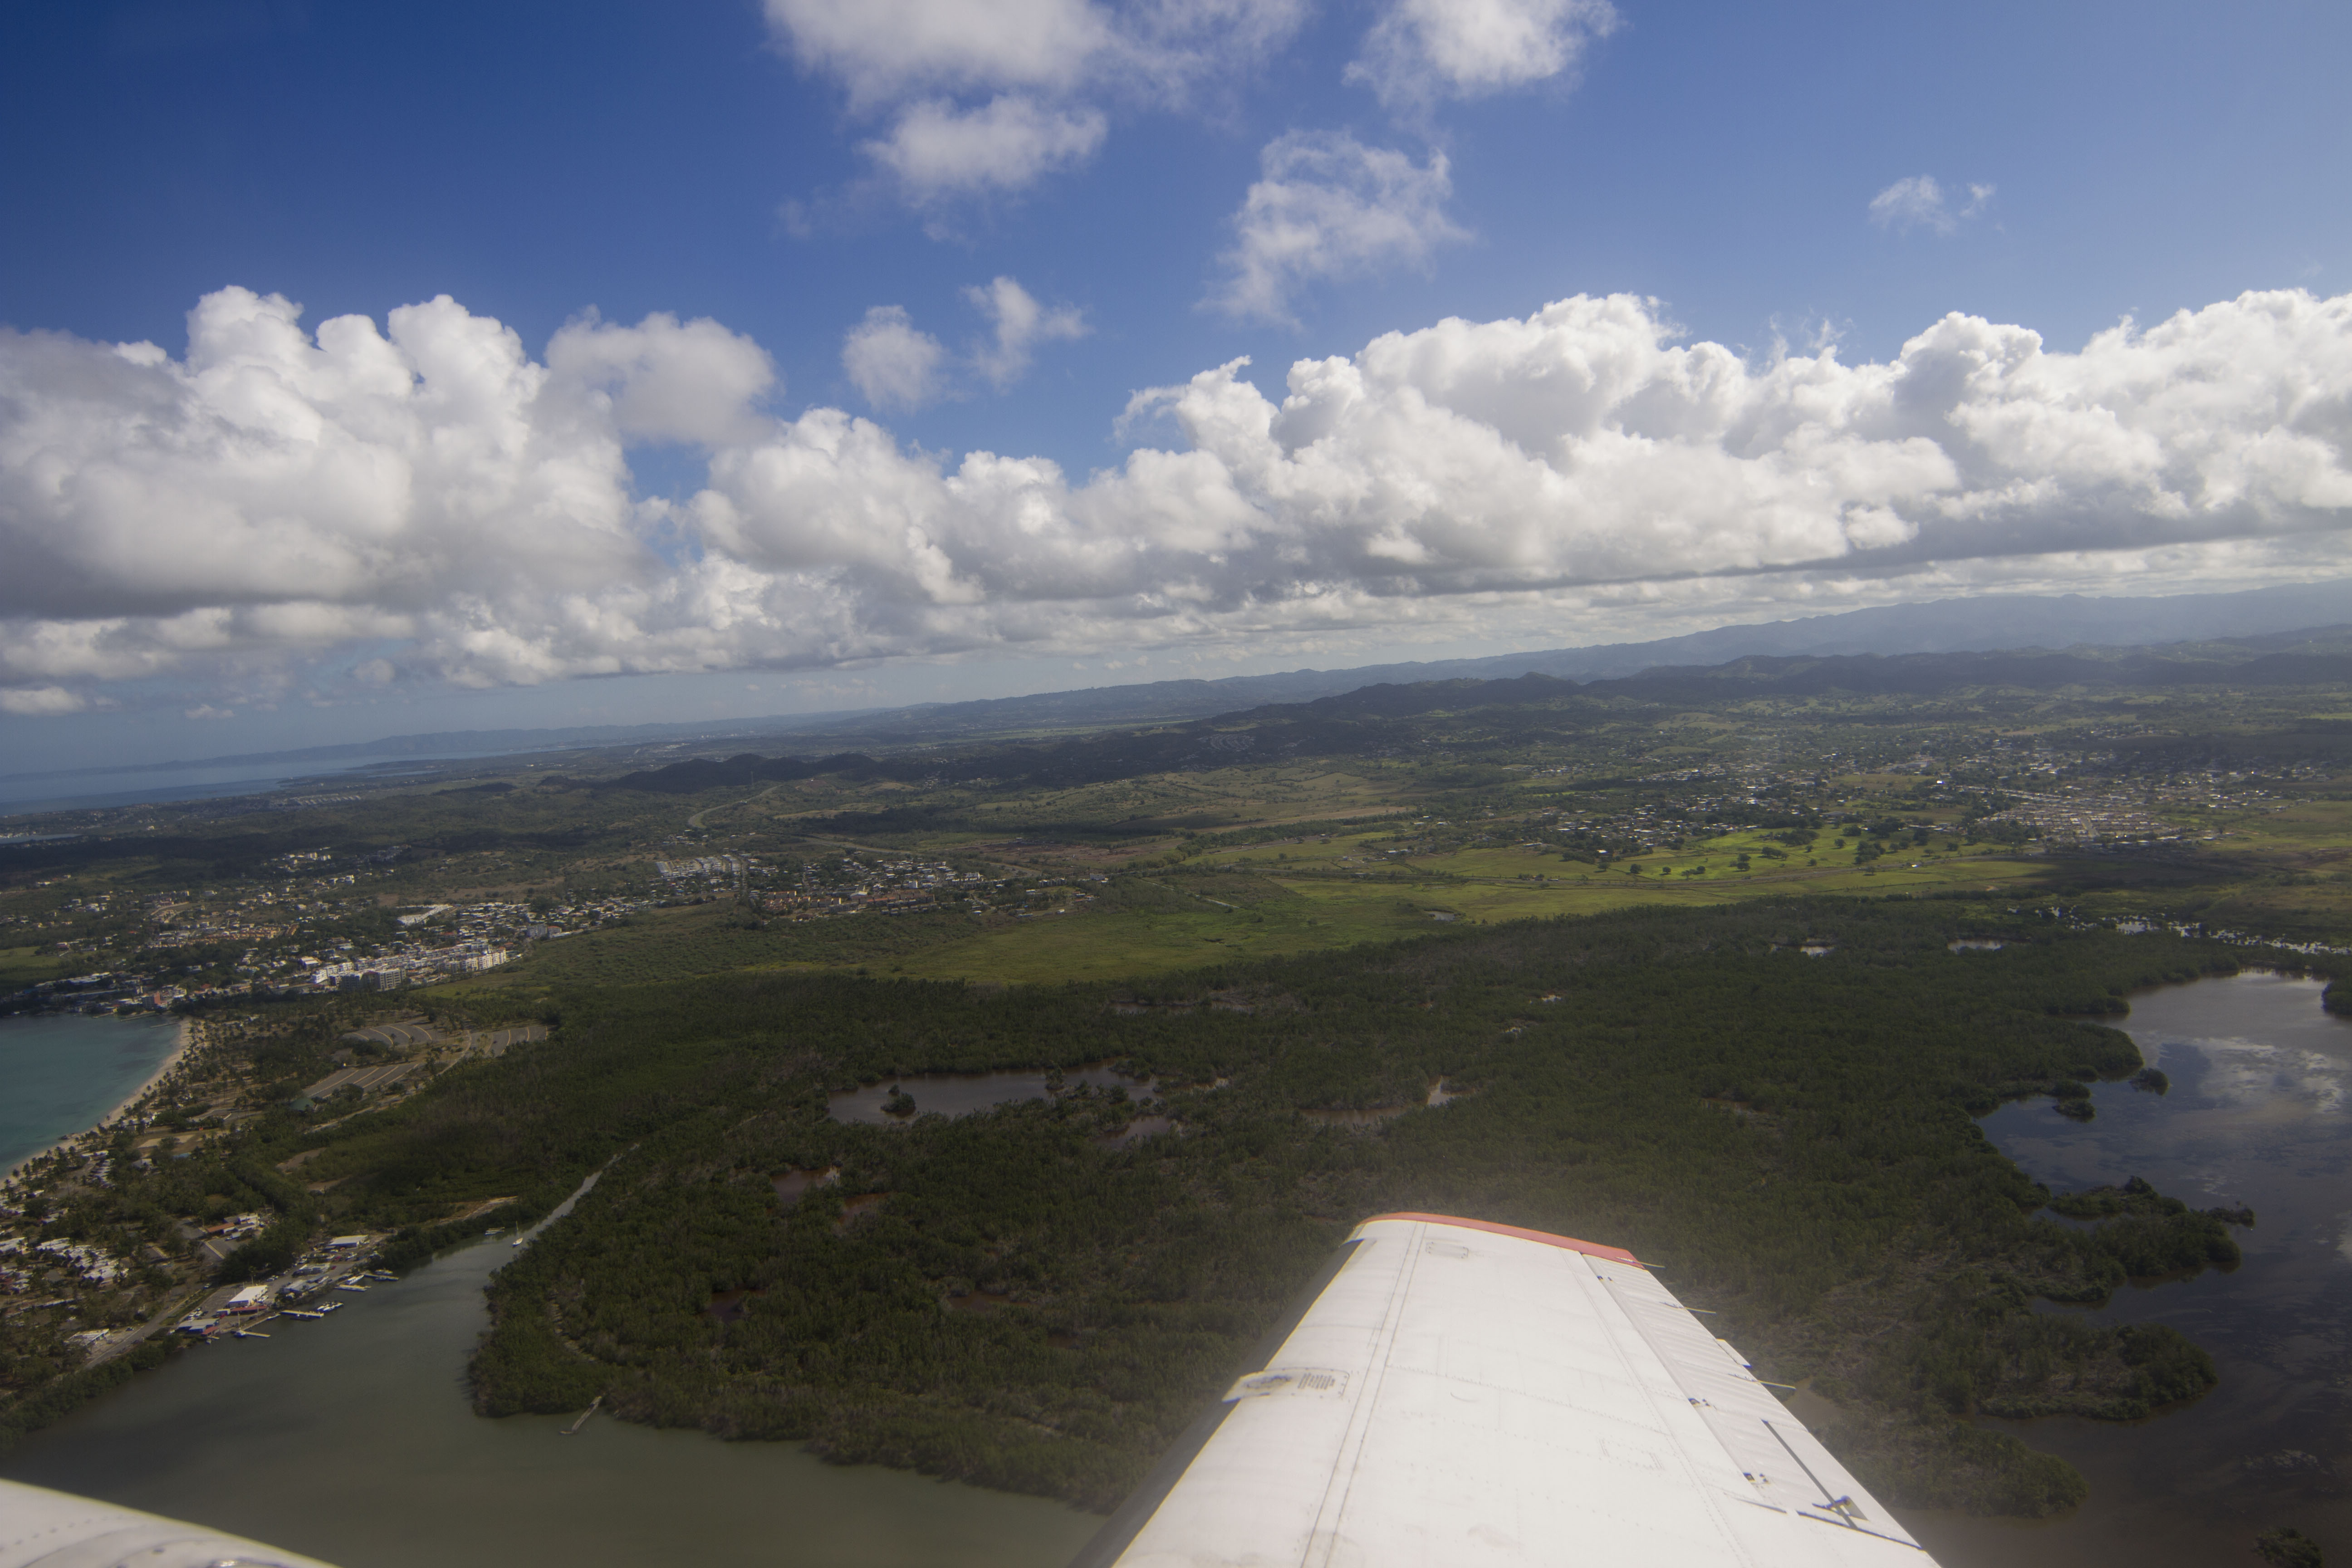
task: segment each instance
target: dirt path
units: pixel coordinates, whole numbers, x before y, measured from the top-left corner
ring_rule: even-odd
[[[691,815],[688,820],[688,827],[699,829],[705,826],[705,819],[713,813],[755,803],[775,793],[782,784],[772,784],[758,795],[740,801],[715,805]]]

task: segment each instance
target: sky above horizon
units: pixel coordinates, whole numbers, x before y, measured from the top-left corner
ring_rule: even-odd
[[[2352,131],[2340,107],[2352,12],[2319,5],[1651,5],[1633,0],[740,0],[655,7],[134,0],[0,10],[0,737],[24,770],[147,754],[226,754],[419,731],[719,718],[1662,637],[1709,626],[1982,593],[2205,593],[2352,574]]]

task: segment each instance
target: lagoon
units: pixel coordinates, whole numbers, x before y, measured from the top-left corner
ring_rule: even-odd
[[[903,1075],[828,1097],[828,1114],[837,1121],[892,1126],[910,1116],[935,1113],[959,1118],[1003,1105],[1052,1099],[1055,1094],[1085,1087],[1107,1089],[1124,1086],[1138,1100],[1150,1093],[1150,1081],[1123,1079],[1106,1064],[1090,1064],[1051,1074],[1044,1070]],[[885,1108],[892,1094],[901,1090],[913,1100],[913,1110],[895,1117]]]
[[[2012,1103],[1983,1120],[1986,1133],[2032,1176],[2063,1192],[2142,1177],[2196,1207],[2251,1205],[2257,1226],[2235,1232],[2245,1256],[2238,1269],[2125,1289],[2092,1316],[2102,1321],[2168,1321],[2213,1353],[2221,1384],[2191,1406],[2128,1425],[2069,1418],[1987,1423],[2073,1462],[2092,1484],[2091,1500],[2068,1519],[2033,1523],[1936,1517],[1906,1520],[1945,1566],[2193,1568],[2253,1560],[2251,1542],[2260,1530],[2286,1525],[2321,1542],[2329,1562],[2352,1561],[2352,1021],[2322,1011],[2319,982],[2251,972],[2137,994],[2122,1025],[2172,1085],[2162,1096],[2116,1082],[2095,1087],[2095,1120],[2079,1124],[2055,1114],[2047,1098]]]

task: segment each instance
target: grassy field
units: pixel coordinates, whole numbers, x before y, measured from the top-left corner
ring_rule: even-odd
[[[1262,895],[1244,904],[1227,898],[1230,910],[1203,903],[1199,910],[1081,909],[1071,913],[1045,915],[971,935],[881,966],[879,972],[921,978],[1043,982],[1115,979],[1204,965],[1225,960],[1284,956],[1419,934],[1432,924],[1417,902],[1392,890],[1386,898],[1335,906],[1315,897],[1313,891],[1267,882]]]
[[[2219,837],[2200,841],[2175,862],[2180,875],[2194,878],[2195,887],[2158,900],[2168,912],[2190,915],[2213,925],[2258,930],[2286,937],[2342,942],[2352,939],[2352,800],[2304,800],[2268,810],[2209,815],[2199,826]],[[2096,904],[2118,913],[2138,913],[2148,900],[2107,893]]]
[[[528,957],[490,973],[472,986],[636,984],[740,970],[856,969],[876,967],[961,933],[970,923],[955,913],[874,914],[842,920],[803,922],[750,921],[731,905],[709,904],[640,912],[629,923],[541,943]]]
[[[67,960],[44,955],[43,949],[28,947],[0,948],[0,990],[26,986],[68,973]]]
[[[1061,759],[1008,745],[938,762],[865,763],[806,778],[683,784],[551,777],[537,761],[495,784],[385,795],[294,819],[173,817],[16,857],[0,916],[59,942],[0,950],[0,992],[87,971],[178,963],[153,942],[157,899],[193,899],[225,925],[300,926],[266,942],[240,937],[191,986],[226,979],[250,941],[265,965],[379,943],[386,909],[550,894],[554,902],[719,897],[688,908],[640,908],[632,924],[574,934],[467,987],[631,984],[739,971],[819,969],[1002,982],[1109,979],[1385,941],[1452,924],[1727,904],[1769,896],[1969,893],[2058,900],[2095,913],[2183,918],[2299,939],[2352,941],[2352,803],[2315,769],[2341,695],[2189,710],[2172,700],[2032,693],[1724,700],[1720,708],[1520,700],[1381,717],[1392,689],[1356,714],[1274,710],[1204,723],[1173,752],[1156,728]],[[655,861],[722,853],[754,861],[753,889],[789,887],[828,861],[860,860],[893,887],[916,883],[884,863],[947,861],[950,875],[987,883],[968,901],[918,915],[793,921],[732,904],[733,888],[677,886],[656,876]],[[2049,789],[2144,805],[2185,837],[2111,854],[2013,841],[2041,827],[2011,809]],[[2150,713],[2176,731],[2213,734],[2146,766],[2127,743],[2161,742]],[[304,888],[321,846],[332,846],[341,875]]]
[[[2026,888],[2052,878],[2053,862],[2043,857],[2019,857],[1991,846],[1926,850],[1857,866],[1848,853],[1789,851],[1784,860],[1758,858],[1778,846],[1764,833],[1738,833],[1637,858],[1640,873],[1602,868],[1526,846],[1474,847],[1436,854],[1381,854],[1395,840],[1387,833],[1341,837],[1295,847],[1238,849],[1201,857],[1194,865],[1229,868],[1269,878],[1332,910],[1412,897],[1429,910],[1482,921],[1596,912],[1648,904],[1691,908],[1767,895],[1833,893],[1872,895]]]
[[[1979,847],[1957,853],[1939,847],[1859,867],[1823,840],[1821,853],[1768,861],[1761,852],[1777,847],[1762,833],[1734,834],[1640,858],[1641,875],[1604,869],[1527,847],[1483,845],[1431,853],[1390,854],[1402,843],[1393,826],[1198,854],[1177,866],[1133,869],[1122,855],[1077,848],[1054,855],[1076,895],[1059,907],[981,923],[957,912],[767,922],[763,929],[724,904],[647,913],[628,926],[570,937],[468,986],[498,990],[587,983],[632,983],[743,970],[853,970],[908,978],[1036,983],[1116,980],[1237,961],[1328,951],[1416,934],[1447,925],[1608,912],[1646,906],[1697,908],[1795,895],[2016,891],[2022,897],[2065,875],[2065,862]],[[1286,802],[1311,821],[1331,799],[1307,795]],[[968,848],[963,837],[923,849]]]
[[[2088,857],[1935,837],[1862,864],[1834,829],[1800,846],[1763,829],[1735,832],[1641,854],[1608,868],[1530,842],[1497,842],[1537,828],[1525,802],[1545,798],[1543,781],[1528,779],[1482,841],[1462,842],[1464,830],[1488,827],[1485,816],[1406,824],[1392,816],[1412,803],[1378,771],[1255,766],[1180,779],[1135,780],[1025,798],[1009,817],[1117,819],[1123,810],[1196,811],[1203,832],[1336,822],[1375,812],[1391,819],[1360,832],[1335,831],[1205,849],[1168,836],[1131,844],[1024,840],[1014,821],[994,835],[970,826],[891,835],[892,852],[1007,858],[1066,883],[1060,900],[979,921],[960,912],[760,923],[722,904],[647,913],[628,927],[573,936],[472,985],[528,991],[580,982],[628,983],[746,970],[845,970],[910,978],[1034,983],[1112,980],[1389,941],[1448,925],[1606,913],[1642,907],[1699,908],[1790,895],[2062,894],[2100,913],[2185,915],[2221,923],[2321,935],[2352,930],[2352,803],[2321,800],[2211,816],[2192,830],[2215,835],[2147,857]],[[1875,793],[1850,805],[1884,811],[1918,781],[1892,777],[1841,781]],[[737,803],[740,816],[785,815],[792,802],[781,792]],[[853,816],[835,818],[815,843],[869,839]]]
[[[1266,854],[1217,858],[1235,874],[1210,880],[1191,870],[1153,879],[1178,892],[1196,887],[1231,906],[1173,910],[1083,907],[1069,913],[1043,915],[873,963],[874,972],[919,977],[1040,982],[1110,979],[1194,967],[1229,959],[1280,956],[1409,936],[1456,921],[1485,922],[1604,912],[1644,906],[1697,908],[1791,894],[2032,890],[2060,869],[2050,860],[1973,855],[1900,864],[1736,873],[1723,857],[1701,878],[1593,873],[1532,880],[1517,867],[1534,863],[1533,852],[1481,850],[1432,858],[1411,868],[1362,878],[1309,874],[1313,861],[1274,862]]]

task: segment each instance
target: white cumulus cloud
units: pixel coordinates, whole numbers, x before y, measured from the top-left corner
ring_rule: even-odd
[[[845,370],[866,403],[877,408],[912,410],[932,402],[942,394],[945,348],[936,338],[917,329],[902,306],[879,306],[870,309],[861,322],[846,334],[842,357]]]
[[[652,564],[623,452],[622,424],[659,438],[740,439],[751,427],[709,405],[698,371],[750,391],[765,385],[764,354],[709,324],[655,317],[630,330],[583,320],[558,336],[567,371],[531,361],[512,331],[444,298],[391,311],[383,331],[365,316],[337,317],[305,333],[291,302],[233,288],[206,297],[190,315],[188,353],[177,361],[152,343],[99,344],[58,334],[0,332],[0,546],[12,568],[0,581],[0,679],[16,686],[132,677],[248,650],[326,647],[362,637],[436,639],[438,628],[530,623],[528,636],[477,637],[462,678],[501,681],[550,668],[548,632],[563,609]]]
[[[987,285],[965,288],[963,299],[987,320],[990,336],[972,344],[968,355],[952,355],[937,337],[917,327],[903,306],[875,306],[845,336],[842,363],[866,403],[879,410],[912,411],[946,397],[965,395],[971,376],[983,379],[1002,392],[1026,373],[1040,344],[1084,337],[1088,330],[1082,311],[1072,306],[1045,306],[1011,276],[999,276]]]
[[[1087,0],[999,0],[982,6],[965,0],[765,0],[771,36],[803,66],[842,83],[853,116],[885,126],[864,148],[918,205],[960,195],[1012,193],[1092,156],[1108,134],[1110,107],[1182,107],[1202,91],[1245,73],[1286,42],[1308,15],[1307,0],[1134,0],[1115,5]]]
[[[1019,190],[1049,173],[1085,160],[1097,149],[1107,133],[1108,121],[1097,110],[1054,110],[1022,95],[1008,93],[970,110],[939,100],[909,105],[900,115],[887,135],[866,143],[866,152],[897,175],[910,198],[922,203],[947,193],[964,194],[985,189]]]
[[[1613,32],[1620,19],[1606,0],[1390,0],[1365,40],[1362,55],[1347,68],[1347,79],[1370,86],[1383,101],[1393,106],[1420,106],[1444,97],[1475,98],[1570,74],[1591,41]]]
[[[1065,89],[1078,86],[1097,58],[1113,48],[1117,36],[1108,13],[1086,0],[1004,0],[983,6],[966,0],[766,0],[765,12],[772,30],[803,63],[840,79],[859,109],[885,105],[902,96],[948,89],[993,89],[1010,86]]]
[[[1444,212],[1452,189],[1448,160],[1439,152],[1421,165],[1401,151],[1367,146],[1345,132],[1291,132],[1269,143],[1261,153],[1261,178],[1251,185],[1234,220],[1236,242],[1222,258],[1228,276],[1211,302],[1231,315],[1278,321],[1290,321],[1292,297],[1302,283],[1395,266],[1423,266],[1437,247],[1469,237]]]
[[[1088,331],[1082,311],[1068,306],[1045,307],[1010,276],[999,276],[987,286],[966,289],[965,299],[989,319],[992,329],[993,343],[982,347],[974,356],[976,368],[1000,389],[1025,374],[1039,343],[1083,338]]]
[[[1967,184],[1967,202],[1955,205],[1956,197],[1930,174],[1900,178],[1879,192],[1868,205],[1872,223],[1900,233],[1923,227],[1943,236],[1956,232],[1961,222],[1979,216],[1996,192],[1990,183]]]
[[[68,711],[122,678],[233,668],[242,689],[338,647],[366,655],[352,679],[527,682],[614,672],[802,668],[980,654],[1330,647],[1348,638],[1508,634],[1568,644],[1647,605],[1843,606],[1901,583],[1930,590],[2129,584],[2143,593],[2352,568],[2352,298],[2255,292],[2057,352],[2028,330],[1955,313],[1927,326],[1887,363],[1845,364],[1832,349],[1759,360],[1680,336],[1653,300],[1577,296],[1518,319],[1447,321],[1291,366],[1279,396],[1259,391],[1238,361],[1135,396],[1129,427],[1163,425],[1176,437],[1080,477],[1043,458],[910,449],[879,424],[825,407],[783,421],[758,413],[764,363],[752,345],[706,323],[572,324],[538,363],[505,328],[446,300],[302,331],[286,300],[225,289],[193,311],[186,355],[47,334],[0,334],[0,706],[24,716]],[[677,509],[631,502],[625,447],[652,439],[707,447],[707,483]],[[657,394],[681,355],[729,369],[734,395]],[[648,542],[676,529],[698,548],[672,565]]]
[[[587,389],[592,396],[608,399],[614,428],[631,440],[675,441],[714,447],[751,438],[761,426],[751,407],[777,386],[772,360],[757,344],[705,318],[682,324],[667,312],[655,313],[635,328],[608,325],[593,310],[560,331],[548,346],[547,367],[558,384]]]
[[[80,694],[58,686],[0,688],[0,711],[20,716],[53,716],[83,710],[89,704]]]

